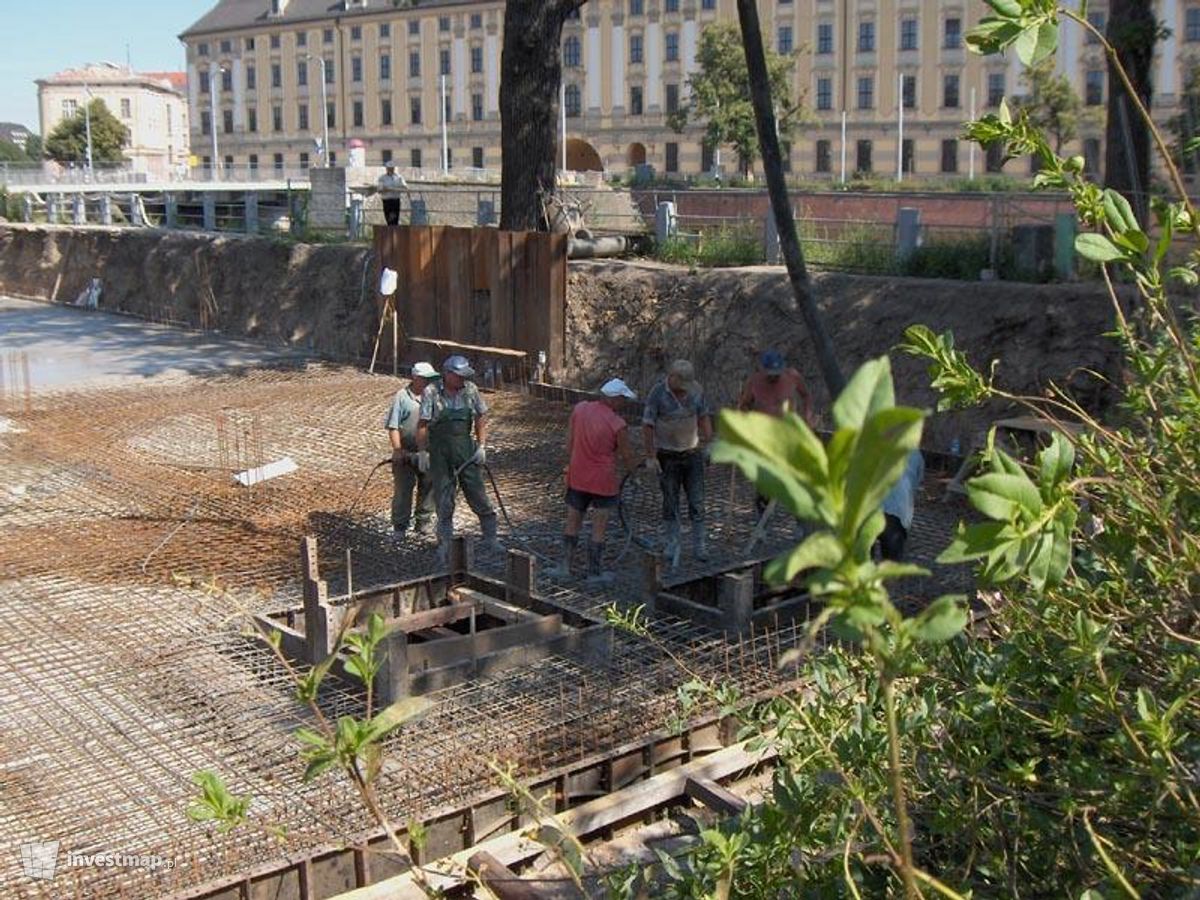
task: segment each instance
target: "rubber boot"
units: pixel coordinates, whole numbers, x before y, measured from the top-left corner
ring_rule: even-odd
[[[564,534],[562,540],[562,548],[560,560],[553,566],[546,570],[546,574],[552,578],[570,578],[573,574],[572,566],[574,553],[578,545],[578,536]]]
[[[594,586],[608,584],[614,580],[613,573],[602,571],[602,563],[604,548],[604,542],[589,541],[587,545],[587,584]]]
[[[665,535],[662,555],[664,560],[672,568],[677,567],[680,554],[680,525],[678,519],[664,522],[664,529]]]
[[[691,533],[694,558],[700,561],[706,561],[708,557],[706,542],[706,530],[702,521],[692,522]]]
[[[485,551],[499,553],[503,552],[504,548],[498,539],[498,519],[496,513],[480,517],[482,537],[482,547]]]

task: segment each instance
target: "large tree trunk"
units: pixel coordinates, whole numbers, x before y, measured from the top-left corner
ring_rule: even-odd
[[[505,7],[504,39],[501,66],[500,103],[502,159],[501,211],[500,228],[508,230],[537,230],[546,228],[538,192],[549,196],[555,189],[558,106],[561,78],[561,36],[564,20],[570,11],[582,5],[585,0],[508,0]]]
[[[1107,104],[1105,184],[1129,198],[1143,224],[1147,221],[1150,169],[1151,139],[1148,128],[1138,111],[1137,104],[1129,95],[1111,59],[1108,68],[1109,99]],[[1115,49],[1120,62],[1124,67],[1142,104],[1149,110],[1153,92],[1151,72],[1158,25],[1151,0],[1112,0],[1106,36]]]
[[[839,395],[845,384],[832,342],[826,331],[816,304],[790,206],[784,174],[761,29],[755,0],[738,0],[738,10],[748,68],[750,87],[767,186],[781,246],[794,295],[814,347],[825,384],[832,399]]]

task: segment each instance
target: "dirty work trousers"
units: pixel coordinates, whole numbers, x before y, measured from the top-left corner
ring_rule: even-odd
[[[686,496],[690,522],[703,522],[705,494],[705,469],[703,452],[698,450],[683,452],[658,451],[657,458],[661,467],[660,486],[663,498],[663,522],[677,522],[679,518],[679,500],[681,488]]]
[[[496,514],[487,494],[482,468],[476,464],[464,465],[475,453],[475,444],[472,434],[473,415],[469,409],[443,410],[430,425],[429,433],[430,471],[435,495],[438,520],[437,529],[439,540],[447,542],[453,537],[453,516],[459,487],[471,509],[477,515],[484,530],[494,529]]]
[[[422,533],[428,531],[435,508],[435,496],[432,487],[432,479],[429,473],[421,474],[412,464],[392,462],[392,472],[394,489],[391,510],[391,518],[393,529],[399,532],[407,531],[411,523],[417,532]],[[413,499],[414,489],[416,493],[416,508],[415,523],[413,519]]]
[[[392,226],[398,225],[400,220],[401,202],[400,198],[384,198],[382,203],[385,220],[387,225]]]

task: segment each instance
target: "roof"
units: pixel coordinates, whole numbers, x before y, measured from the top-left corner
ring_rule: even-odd
[[[33,133],[30,129],[25,126],[18,123],[10,122],[0,122],[0,138],[11,140],[12,135],[32,135]]]
[[[271,0],[220,0],[212,9],[179,35],[181,39],[197,35],[256,27],[292,24],[307,21],[316,21],[410,11],[420,12],[432,8],[456,6],[484,5],[483,0],[420,0],[410,6],[398,5],[391,0],[366,0],[365,4],[346,9],[343,0],[288,0],[282,15],[270,16]]]
[[[78,68],[64,70],[42,79],[38,79],[36,83],[40,86],[55,85],[107,85],[138,86],[184,94],[186,90],[186,72],[164,72],[142,73],[136,72],[129,68],[111,63],[103,62],[88,64]]]

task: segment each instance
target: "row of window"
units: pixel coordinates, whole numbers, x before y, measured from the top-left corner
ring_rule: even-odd
[[[365,127],[365,102],[357,99],[350,103],[350,123],[352,127],[359,128]],[[391,127],[394,123],[393,104],[390,96],[379,100],[379,125]],[[422,97],[409,97],[409,123],[413,125],[424,124]],[[296,108],[295,130],[306,131],[310,129],[310,105],[302,102]],[[483,94],[476,93],[471,95],[470,120],[483,121],[485,116]],[[280,105],[273,105],[271,109],[271,130],[276,133],[285,131],[284,108]],[[246,112],[246,131],[253,134],[259,131],[257,107],[247,107]],[[221,113],[222,133],[231,134],[235,131],[233,109],[223,109]],[[212,116],[210,110],[202,110],[200,114],[200,133],[209,136],[212,128]],[[326,105],[326,120],[330,128],[337,127],[337,101],[329,101]],[[447,122],[452,118],[450,98],[446,97],[444,114]]]
[[[485,152],[484,147],[471,147],[471,167],[479,169],[484,168]],[[409,158],[409,165],[413,168],[422,168],[424,160],[421,148],[411,148]],[[282,172],[286,164],[285,153],[274,153],[272,157],[272,168],[277,172]],[[312,158],[308,152],[300,152],[297,157],[297,164],[300,169],[310,168]],[[250,170],[255,171],[260,168],[260,158],[258,154],[248,154],[247,165]],[[386,149],[381,151],[381,164],[386,166],[395,162],[392,150]],[[237,163],[235,155],[224,155],[222,161],[225,168],[232,169]],[[446,147],[446,165],[453,168],[454,159],[453,148]],[[202,167],[206,169],[211,167],[212,157],[207,155],[201,158]],[[330,165],[337,165],[337,152],[330,151]],[[441,151],[438,150],[436,163],[441,166]]]
[[[377,25],[377,32],[380,40],[391,39],[391,23],[384,22]],[[420,36],[421,19],[409,19],[407,26],[408,35],[413,36]],[[233,53],[233,39],[222,39],[217,45],[220,53],[226,55]],[[451,17],[441,15],[438,19],[438,32],[447,32],[451,31]],[[363,36],[363,28],[359,25],[352,25],[349,30],[351,42],[361,41]],[[282,33],[274,33],[269,36],[269,48],[275,50],[282,48]],[[470,29],[475,30],[483,28],[483,18],[481,13],[473,13],[470,17]],[[333,44],[335,33],[334,28],[323,28],[321,34],[322,44]],[[296,31],[295,36],[296,47],[306,47],[308,42],[308,31]],[[210,56],[210,43],[201,41],[196,48],[197,55],[203,57]],[[245,51],[254,51],[256,47],[256,38],[252,36],[242,39]]]
[[[1106,73],[1101,68],[1086,71],[1084,102],[1090,106],[1103,105]],[[956,74],[945,74],[942,81],[942,108],[951,109],[961,108],[962,102],[961,77]],[[867,110],[875,108],[875,75],[859,76],[856,82],[856,109]],[[1002,72],[988,73],[987,83],[986,106],[997,107],[1006,94],[1006,75]],[[816,81],[815,106],[818,111],[830,111],[834,110],[833,79],[828,77],[819,77]],[[902,102],[904,109],[914,109],[916,105],[917,77],[905,75],[901,83]]]

